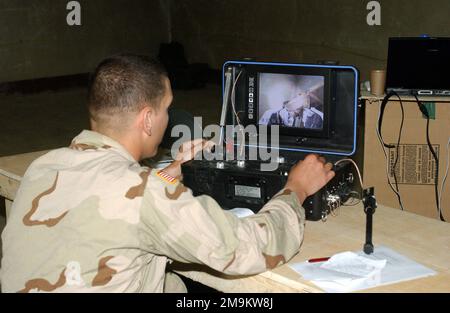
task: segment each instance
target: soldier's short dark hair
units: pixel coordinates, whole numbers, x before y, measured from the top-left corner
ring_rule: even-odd
[[[96,120],[100,115],[121,113],[128,112],[138,112],[146,105],[150,105],[157,108],[165,91],[164,77],[168,76],[163,66],[158,61],[147,56],[130,54],[121,54],[109,57],[101,62],[95,70],[91,78],[88,95],[88,106],[90,117]]]

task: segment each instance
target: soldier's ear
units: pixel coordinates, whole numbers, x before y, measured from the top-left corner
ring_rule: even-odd
[[[143,108],[140,114],[141,115],[142,123],[142,130],[149,136],[151,136],[152,132],[153,123],[154,113],[154,109],[149,106],[147,106]]]

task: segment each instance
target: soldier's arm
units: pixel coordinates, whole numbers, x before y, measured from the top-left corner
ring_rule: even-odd
[[[141,211],[142,229],[141,240],[147,249],[178,261],[201,263],[228,274],[254,274],[270,269],[289,260],[299,249],[303,238],[304,224],[304,212],[301,204],[307,196],[316,192],[334,176],[330,163],[325,164],[325,160],[315,155],[310,155],[292,169],[285,189],[268,202],[260,212],[250,217],[240,219],[220,207],[215,200],[207,196],[193,197],[192,192],[178,181],[164,182],[153,170],[152,177],[148,181]]]
[[[141,214],[142,223],[141,240],[146,248],[158,254],[163,254],[174,260],[205,264],[216,270],[230,274],[255,274],[272,268],[287,261],[298,252],[303,238],[304,222],[304,212],[295,193],[288,190],[283,190],[269,202],[265,206],[258,214],[245,218],[239,219],[231,213],[222,209],[215,200],[208,196],[194,197],[189,189],[179,182],[172,184],[158,180],[154,171],[145,192]]]

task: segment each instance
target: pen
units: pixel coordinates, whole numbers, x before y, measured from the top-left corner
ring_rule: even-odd
[[[317,258],[309,259],[308,262],[311,263],[324,262],[330,259],[330,257],[324,257],[320,258]]]

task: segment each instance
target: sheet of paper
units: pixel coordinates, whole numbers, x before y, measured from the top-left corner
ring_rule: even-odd
[[[335,255],[325,262],[320,266],[322,269],[326,269],[358,277],[368,277],[372,275],[376,272],[381,271],[385,267],[386,263],[386,259],[380,260],[373,260],[363,256],[357,254],[352,252],[344,252]]]
[[[385,246],[377,246],[373,254],[367,255],[361,251],[340,253],[331,258],[326,262],[311,263],[305,262],[290,264],[289,265],[306,279],[328,292],[348,292],[370,288],[382,285],[434,275],[436,272],[404,256]]]

